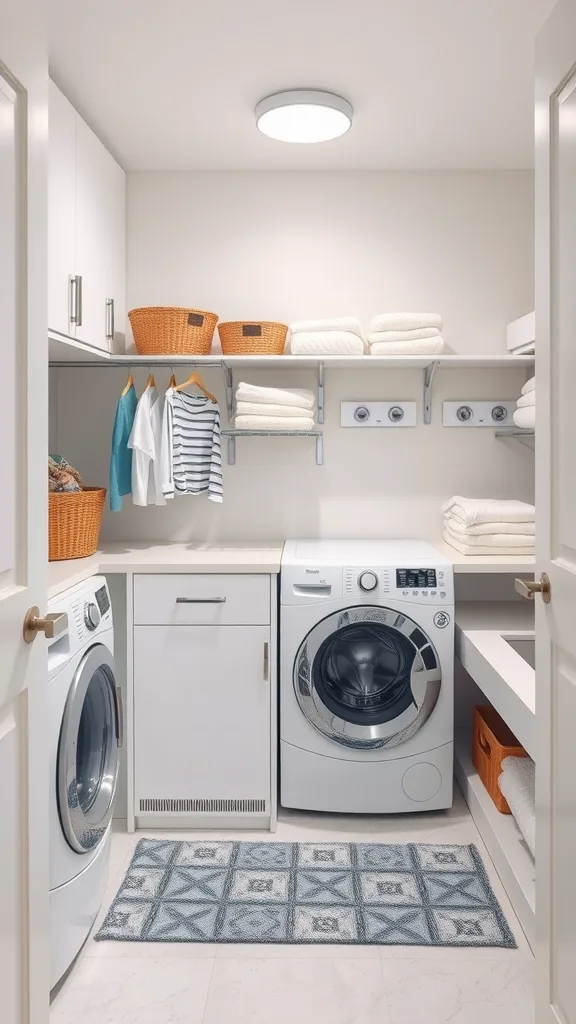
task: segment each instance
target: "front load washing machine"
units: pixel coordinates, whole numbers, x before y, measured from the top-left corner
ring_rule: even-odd
[[[281,804],[287,807],[339,812],[392,813],[446,808],[452,805],[453,761],[454,588],[452,564],[429,544],[418,540],[314,541],[287,541],[282,555],[280,601],[280,676]]]
[[[48,684],[50,763],[49,827],[50,831],[49,870],[50,892],[50,988],[54,987],[71,964],[88,935],[99,909],[106,886],[110,844],[110,830],[119,769],[119,750],[122,740],[122,709],[120,692],[115,679],[112,612],[108,588],[104,577],[94,577],[49,601],[48,611],[68,614],[68,628],[48,645]]]

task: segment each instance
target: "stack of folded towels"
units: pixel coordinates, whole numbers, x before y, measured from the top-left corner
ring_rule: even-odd
[[[313,393],[305,390],[291,390],[263,387],[241,382],[236,390],[236,408],[235,425],[237,429],[256,430],[310,430],[314,429],[315,397]]]
[[[498,780],[499,787],[509,806],[511,812],[515,819],[519,829],[533,857],[535,857],[536,828],[535,807],[535,762],[528,757],[520,757],[510,756],[503,759],[501,764],[502,772]]]
[[[444,517],[444,538],[447,543],[465,555],[506,554],[530,554],[534,551],[535,533],[535,509],[533,505],[516,500],[477,499],[455,496],[442,506]]]
[[[514,422],[519,428],[535,429],[535,377],[532,377],[522,388],[521,396],[518,401],[516,410],[513,415]]]
[[[444,341],[442,335],[443,321],[440,315],[432,313],[417,313],[394,312],[379,314],[373,318],[369,326],[368,341],[371,355],[417,355],[440,354],[444,348]]]
[[[290,352],[294,355],[364,355],[366,346],[363,337],[362,327],[359,320],[353,317],[342,317],[330,319],[298,321],[290,325]]]

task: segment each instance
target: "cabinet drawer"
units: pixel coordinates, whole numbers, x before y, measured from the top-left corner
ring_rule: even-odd
[[[226,625],[270,624],[270,579],[268,575],[173,574],[167,575],[139,574],[134,576],[134,623],[138,625]]]

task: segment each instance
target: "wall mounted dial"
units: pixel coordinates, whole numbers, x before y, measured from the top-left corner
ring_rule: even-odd
[[[84,621],[87,628],[91,631],[95,630],[100,623],[101,619],[101,615],[97,605],[93,602],[87,602],[84,607]]]
[[[358,578],[358,584],[363,591],[369,592],[375,590],[378,585],[378,578],[376,574],[370,571],[365,571],[360,574]]]

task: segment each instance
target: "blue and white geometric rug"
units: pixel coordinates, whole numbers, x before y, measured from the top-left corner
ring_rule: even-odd
[[[515,940],[490,885],[480,855],[474,845],[449,845],[357,843],[305,843],[206,841],[139,840],[130,867],[98,934],[96,940],[239,943],[330,943],[399,945],[516,947]]]

